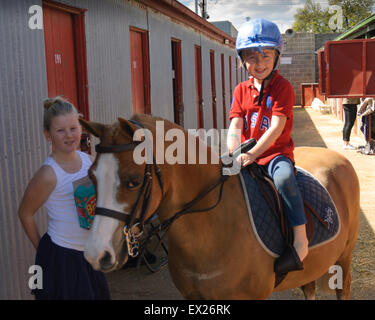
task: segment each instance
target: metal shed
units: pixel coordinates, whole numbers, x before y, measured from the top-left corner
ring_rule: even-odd
[[[0,6],[0,146],[0,258],[0,299],[32,299],[28,283],[30,278],[29,267],[34,264],[35,251],[22,229],[17,214],[18,205],[29,180],[49,153],[49,147],[42,134],[42,102],[48,95],[63,94],[74,100],[81,112],[92,120],[111,124],[118,116],[130,117],[134,108],[143,108],[147,112],[181,123],[186,128],[198,128],[198,109],[202,108],[202,123],[205,128],[224,128],[231,101],[231,93],[237,82],[245,78],[246,74],[238,63],[234,48],[234,39],[174,0],[69,0],[53,1],[31,0],[2,0]],[[137,52],[133,53],[131,43],[137,43],[140,37],[141,49],[149,52],[143,74],[147,79],[145,106],[133,101],[142,94],[133,88],[137,80],[132,79],[132,68],[138,67]],[[200,48],[201,86],[201,96],[197,100],[196,73],[196,48]],[[71,77],[61,71],[66,62],[67,49],[74,64],[75,76]],[[43,209],[35,215],[40,233],[47,229],[47,219]],[[46,13],[44,23],[40,21],[40,11]],[[56,23],[61,20],[63,25],[56,31]],[[60,35],[68,37],[59,43]],[[61,81],[69,86],[59,86]],[[213,110],[217,110],[215,118]]]

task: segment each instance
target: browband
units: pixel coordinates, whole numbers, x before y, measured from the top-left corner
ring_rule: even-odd
[[[142,142],[133,142],[128,144],[114,145],[103,145],[97,144],[95,147],[95,151],[99,153],[118,153],[128,151],[130,151],[136,148],[136,146],[140,144]]]
[[[139,141],[134,142],[134,140],[132,143],[116,145],[103,145],[97,144],[95,147],[95,151],[99,153],[118,153],[123,152],[130,151],[136,148],[141,142],[141,141],[137,142]],[[139,122],[135,120],[129,120],[129,121],[138,126],[142,128],[144,128],[144,126]]]

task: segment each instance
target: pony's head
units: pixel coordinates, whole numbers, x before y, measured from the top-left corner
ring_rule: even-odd
[[[100,139],[100,143],[96,147],[97,154],[94,162],[89,171],[89,176],[96,186],[97,198],[95,217],[85,249],[84,256],[94,269],[108,272],[122,267],[127,261],[129,256],[136,256],[137,244],[133,241],[141,231],[139,227],[157,208],[161,200],[163,191],[159,170],[154,163],[147,163],[137,164],[133,157],[133,151],[140,142],[133,141],[133,136],[137,129],[144,130],[139,122],[118,118],[118,122],[111,125],[105,125],[80,119],[81,124],[91,133]]]

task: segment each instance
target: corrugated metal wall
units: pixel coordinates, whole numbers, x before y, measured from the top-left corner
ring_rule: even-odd
[[[156,12],[137,5],[134,1],[121,0],[64,0],[59,2],[81,8],[86,8],[85,21],[90,119],[111,124],[118,116],[131,117],[131,84],[129,38],[129,26],[149,30],[150,51],[151,113],[173,120],[171,37],[182,40],[182,61],[184,116],[186,128],[196,128],[194,45],[200,45],[202,49],[204,116],[205,128],[212,128],[210,67],[209,53],[210,49],[215,50],[217,109],[218,128],[223,128],[220,54],[225,53],[226,106],[228,115],[230,105],[228,56],[232,55],[232,87],[235,87],[236,71],[240,74],[241,70],[235,70],[235,51],[208,38]],[[29,267],[34,264],[35,251],[22,228],[17,215],[17,210],[27,183],[48,155],[49,149],[42,132],[42,100],[47,97],[47,88],[43,30],[31,30],[28,26],[30,5],[42,5],[42,0],[1,0],[0,5],[0,180],[0,299],[31,299],[28,281],[31,276],[28,272]],[[41,233],[45,232],[47,227],[46,213],[43,209],[35,215]]]
[[[17,209],[27,182],[35,171],[39,168],[42,161],[48,153],[48,146],[45,142],[42,133],[42,109],[41,101],[47,96],[45,76],[44,39],[43,30],[31,30],[28,26],[29,15],[28,8],[33,5],[40,4],[40,1],[30,0],[17,1],[5,0],[1,2],[0,15],[0,72],[1,76],[0,89],[0,232],[0,299],[16,299],[30,297],[28,285],[28,269],[35,259],[35,251],[31,244],[26,237],[18,218]],[[41,232],[46,231],[46,216],[37,212],[36,218]]]

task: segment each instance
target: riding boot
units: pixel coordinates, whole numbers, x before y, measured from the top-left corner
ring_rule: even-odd
[[[304,268],[303,264],[300,259],[293,245],[289,244],[288,244],[283,252],[280,257],[276,259],[274,266],[274,272],[277,274],[285,274],[289,272],[294,271],[303,270]]]

